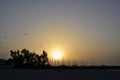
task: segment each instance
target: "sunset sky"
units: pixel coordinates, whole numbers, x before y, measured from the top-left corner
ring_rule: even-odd
[[[51,57],[54,51],[60,51],[64,59],[69,60],[78,60],[85,59],[83,60],[96,59],[102,59],[104,60],[104,64],[111,65],[120,65],[120,11],[120,0],[0,0],[0,58],[6,58],[10,57],[10,50],[14,50],[21,49],[25,48],[40,54],[42,53],[42,50],[44,50],[48,53],[49,57]]]

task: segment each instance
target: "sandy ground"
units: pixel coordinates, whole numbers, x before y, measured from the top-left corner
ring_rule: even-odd
[[[34,70],[36,69],[30,70],[31,69],[27,70],[21,69],[22,70],[18,69],[12,70],[13,69],[5,68],[1,68],[0,66],[0,80],[120,80],[120,71],[108,70],[110,71],[96,70],[60,70],[62,71],[54,70]]]

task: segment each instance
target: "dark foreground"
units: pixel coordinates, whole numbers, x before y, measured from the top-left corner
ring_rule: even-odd
[[[120,80],[120,71],[118,70],[99,70],[89,69],[91,70],[87,69],[86,71],[86,69],[70,70],[56,70],[52,69],[54,70],[46,69],[42,70],[38,69],[14,69],[14,70],[10,68],[4,68],[0,67],[0,80]]]

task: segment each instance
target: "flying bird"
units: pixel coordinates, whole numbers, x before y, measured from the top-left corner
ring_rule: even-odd
[[[5,39],[9,38],[7,36],[3,36],[4,40]]]
[[[43,45],[40,45],[40,47],[43,47]]]
[[[29,33],[25,33],[25,36],[29,35],[27,34]]]

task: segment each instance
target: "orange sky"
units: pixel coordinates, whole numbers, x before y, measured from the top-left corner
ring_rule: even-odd
[[[97,1],[92,0],[88,1],[84,0],[53,0],[27,1],[22,0],[18,1],[1,0],[0,3],[0,54],[0,58],[7,58],[11,56],[9,56],[10,50],[14,50],[26,48],[37,53],[41,54],[42,50],[46,50],[48,53],[49,57],[51,57],[54,50],[61,50],[63,55],[66,60],[80,60],[82,59],[87,60],[92,58],[96,59],[97,58],[101,59],[104,58],[104,62],[105,64],[116,65],[120,65],[119,63],[120,53],[120,22],[120,9],[120,1],[118,0],[95,0]]]

